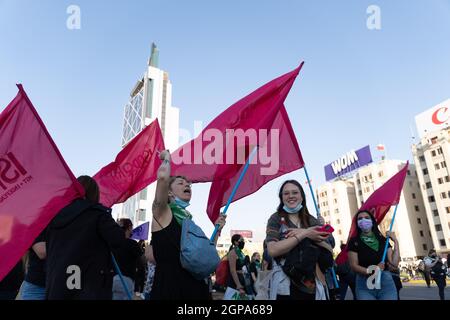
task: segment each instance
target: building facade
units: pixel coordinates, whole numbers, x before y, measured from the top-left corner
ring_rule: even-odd
[[[431,233],[434,246],[438,253],[450,253],[450,172],[448,165],[450,162],[450,127],[437,131],[428,133],[421,137],[419,142],[411,147],[415,162],[419,166],[417,170],[427,217],[431,225]]]
[[[138,80],[131,92],[129,101],[125,107],[124,114],[124,120],[122,142],[122,148],[150,123],[157,118],[161,127],[166,148],[170,150],[174,150],[178,148],[179,130],[179,109],[172,106],[172,85],[169,79],[168,73],[158,68],[159,58],[159,52],[155,44],[153,44],[150,59],[149,58],[147,69],[142,78]],[[151,205],[153,201],[156,185],[154,183],[125,202],[120,210],[119,217],[130,218],[135,226],[143,223],[151,219]]]

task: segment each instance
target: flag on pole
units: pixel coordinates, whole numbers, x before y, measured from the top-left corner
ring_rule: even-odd
[[[392,206],[399,203],[404,183],[409,165],[408,161],[405,166],[397,173],[376,190],[371,195],[358,211],[372,211],[378,224],[380,224]],[[351,227],[347,242],[348,243],[352,237],[356,236],[357,222],[355,218],[353,218]],[[347,259],[347,247],[345,250],[339,254],[336,260],[338,264],[344,263]]]
[[[385,146],[382,144],[378,144],[376,147],[378,151],[385,151]]]
[[[260,150],[271,150],[271,144],[278,144],[278,151],[276,156],[279,163],[277,170],[269,174],[261,174],[263,166],[260,162],[249,166],[246,177],[241,184],[234,197],[233,202],[251,194],[257,191],[265,184],[278,177],[303,167],[304,163],[298,143],[285,108],[286,107],[282,106],[273,123],[271,130],[280,132],[277,140],[268,139],[264,140],[266,144],[260,147]],[[237,181],[243,167],[236,166],[233,176],[228,179],[217,180],[213,181],[210,191],[207,209],[208,216],[212,222],[216,221],[220,213],[220,208],[225,205],[231,192],[232,188]]]
[[[35,239],[43,230],[57,213],[75,199],[84,195],[84,191],[67,165],[39,116],[21,85],[18,85],[19,91],[15,98],[0,115],[0,278],[0,282],[16,264],[30,247]]]
[[[172,175],[184,175],[193,182],[213,182],[210,193],[208,205],[208,212],[210,219],[214,222],[220,208],[226,201],[246,162],[252,150],[258,146],[258,155],[251,164],[248,172],[234,199],[239,199],[256,191],[265,183],[283,174],[290,172],[303,166],[303,160],[283,103],[304,63],[302,63],[298,68],[269,82],[237,102],[224,111],[207,126],[198,137],[182,146],[172,154]]]
[[[94,177],[99,186],[100,192],[100,202],[105,206],[110,207],[115,204],[124,202],[130,197],[143,189],[156,180],[157,171],[161,163],[158,153],[165,149],[163,138],[157,118],[129,142],[117,156],[114,161],[100,170]]]
[[[133,229],[131,238],[135,240],[148,240],[149,230],[149,222],[145,222],[137,227],[138,228]]]

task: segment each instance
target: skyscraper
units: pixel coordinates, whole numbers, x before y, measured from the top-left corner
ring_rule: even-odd
[[[122,143],[122,148],[144,128],[155,119],[158,118],[164,138],[166,148],[170,150],[174,150],[178,147],[179,129],[179,109],[172,106],[172,85],[169,79],[169,74],[159,68],[159,52],[155,44],[152,44],[151,53],[146,70],[143,77],[138,80],[131,92],[129,101],[125,107]],[[139,193],[127,200],[123,205],[119,216],[130,218],[135,226],[151,219],[151,206],[155,191],[155,183]]]

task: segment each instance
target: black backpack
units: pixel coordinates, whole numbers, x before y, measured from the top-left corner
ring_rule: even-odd
[[[314,279],[316,264],[318,263],[322,272],[324,272],[333,265],[333,258],[332,253],[325,249],[316,245],[308,237],[302,241],[285,256],[285,262],[282,268],[284,272],[295,284],[299,284],[306,279]]]
[[[431,270],[431,276],[434,280],[434,278],[445,277],[446,273],[445,271],[445,267],[441,261],[438,261],[433,267]]]

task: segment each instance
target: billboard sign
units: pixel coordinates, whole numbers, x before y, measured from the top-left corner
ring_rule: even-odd
[[[446,127],[450,126],[450,98],[434,107],[416,116],[415,118],[417,129],[420,139],[427,133],[437,131]]]
[[[248,230],[231,230],[230,234],[230,238],[231,237],[236,234],[238,234],[245,238],[251,239],[253,238],[253,234],[252,231]]]
[[[358,150],[352,150],[330,164],[326,165],[324,169],[325,171],[326,181],[329,181],[335,179],[340,176],[344,175],[363,166],[373,162],[370,150],[370,146],[367,146]]]

